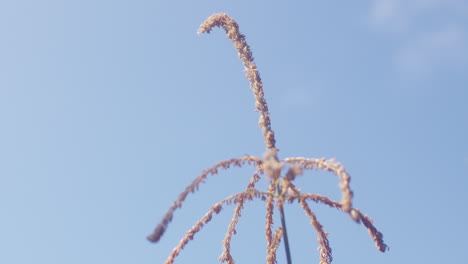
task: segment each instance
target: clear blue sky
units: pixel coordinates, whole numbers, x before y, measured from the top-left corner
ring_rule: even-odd
[[[345,214],[321,205],[311,205],[329,235],[335,263],[458,263],[466,258],[468,215],[465,210],[468,199],[468,2],[453,0],[287,1],[97,1],[7,0],[0,3],[0,264],[162,263],[187,229],[208,211],[213,203],[241,190],[246,186],[252,172],[251,168],[229,170],[209,179],[176,215],[166,234],[158,244],[151,244],[145,239],[180,192],[203,170],[219,161],[248,154],[262,156],[264,148],[253,97],[236,52],[222,30],[216,29],[209,35],[196,35],[198,25],[214,12],[226,12],[237,20],[251,47],[262,78],[281,157],[336,157],[352,176],[351,186],[355,193],[354,205],[372,218],[392,250],[382,254],[374,246],[364,227],[353,222]],[[237,263],[263,263],[265,258],[264,205],[258,201],[247,204],[231,246]],[[176,263],[216,263],[232,210],[232,206],[224,209],[184,250]],[[294,263],[319,263],[316,235],[299,205],[291,204],[286,210]],[[327,195],[334,199],[341,197],[334,174],[314,171],[298,178],[296,184],[302,191]],[[278,263],[285,263],[282,246]]]

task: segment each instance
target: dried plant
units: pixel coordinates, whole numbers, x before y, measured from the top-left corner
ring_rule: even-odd
[[[227,169],[231,166],[241,167],[246,164],[253,166],[255,170],[245,190],[229,197],[215,204],[211,208],[186,234],[170,254],[165,263],[170,264],[180,252],[202,227],[210,221],[214,214],[218,214],[224,205],[235,204],[234,215],[230,223],[225,237],[223,241],[223,252],[219,258],[220,262],[235,263],[230,248],[231,240],[236,231],[236,226],[245,203],[254,199],[260,199],[266,203],[266,224],[265,228],[266,240],[266,263],[276,263],[276,252],[282,237],[285,244],[287,262],[291,263],[283,206],[285,201],[292,203],[297,201],[310,219],[310,223],[317,232],[321,264],[332,263],[331,250],[326,232],[309,206],[309,202],[322,203],[342,211],[350,216],[352,220],[364,225],[380,251],[385,252],[388,248],[384,242],[382,234],[374,227],[371,219],[352,206],[353,193],[350,188],[350,177],[341,164],[332,159],[319,159],[296,157],[279,160],[278,153],[275,143],[275,135],[271,128],[268,106],[264,98],[263,85],[251,51],[245,40],[245,36],[239,32],[238,24],[225,13],[211,15],[200,27],[199,33],[209,33],[215,27],[222,27],[232,41],[245,68],[245,72],[254,94],[256,110],[260,113],[259,125],[262,131],[266,150],[263,159],[249,155],[242,157],[219,162],[212,167],[203,171],[178,197],[148,239],[152,242],[158,242],[166,230],[175,210],[181,207],[188,194],[197,190],[199,186],[208,176],[217,174],[219,169]],[[292,183],[295,178],[306,170],[316,169],[329,171],[338,176],[339,184],[342,194],[341,201],[334,201],[324,196],[315,194],[303,193]],[[261,175],[266,175],[270,183],[267,191],[256,190],[255,186]],[[280,213],[282,224],[273,233],[273,215],[275,204]],[[282,174],[283,170],[287,171]]]

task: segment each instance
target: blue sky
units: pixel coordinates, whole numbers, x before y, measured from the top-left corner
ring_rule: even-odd
[[[461,0],[377,0],[345,2],[320,1],[59,1],[6,0],[0,3],[0,209],[0,263],[162,263],[185,232],[216,202],[244,189],[252,172],[251,168],[229,170],[209,179],[176,215],[167,232],[158,244],[151,244],[145,239],[180,192],[203,170],[219,161],[248,154],[262,157],[264,148],[253,97],[236,52],[222,30],[216,29],[209,35],[196,35],[198,25],[214,12],[226,12],[237,20],[251,47],[263,81],[280,157],[334,157],[344,165],[352,178],[351,186],[355,193],[354,205],[372,218],[392,250],[383,254],[376,249],[365,228],[356,224],[341,212],[319,205],[311,205],[329,235],[335,263],[456,263],[465,258],[468,216],[466,212],[468,177],[468,2]],[[265,260],[264,205],[259,200],[246,205],[232,244],[233,255],[238,263],[260,263]],[[176,263],[216,263],[232,212],[232,206],[225,208],[182,252]],[[316,235],[299,205],[293,204],[285,208],[294,263],[319,263]],[[334,199],[340,199],[336,176],[314,170],[298,178],[295,183],[302,191],[326,195]],[[281,246],[278,263],[286,263]],[[264,179],[258,188],[264,188],[268,183]]]

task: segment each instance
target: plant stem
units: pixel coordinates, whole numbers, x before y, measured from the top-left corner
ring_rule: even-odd
[[[288,237],[286,225],[286,221],[283,207],[282,205],[279,209],[280,210],[280,214],[281,222],[283,230],[283,237],[285,248],[286,256],[287,260],[287,264],[292,264],[291,255],[290,250]],[[280,182],[278,181],[277,187],[277,191],[278,195],[281,195]]]

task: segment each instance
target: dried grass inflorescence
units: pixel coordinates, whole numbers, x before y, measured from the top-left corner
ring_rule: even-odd
[[[382,234],[375,228],[371,219],[352,206],[353,193],[350,188],[350,177],[341,164],[332,159],[317,159],[296,157],[279,160],[274,133],[271,128],[270,115],[267,104],[264,98],[263,85],[251,51],[245,40],[245,36],[241,34],[237,23],[225,13],[211,15],[200,27],[199,33],[210,33],[213,27],[221,27],[226,31],[227,37],[231,39],[245,68],[245,72],[254,94],[256,108],[260,115],[259,123],[264,139],[266,150],[263,159],[247,155],[241,158],[222,161],[205,170],[180,194],[178,198],[169,209],[148,239],[152,242],[159,241],[173,217],[174,211],[181,207],[188,194],[197,190],[199,186],[208,176],[217,174],[219,169],[227,169],[232,166],[240,167],[246,164],[254,166],[255,170],[245,190],[215,204],[211,208],[186,234],[170,254],[165,263],[169,264],[174,262],[175,258],[186,245],[212,218],[214,214],[218,214],[222,209],[222,205],[236,204],[233,217],[230,223],[225,237],[222,242],[223,250],[219,260],[230,264],[235,263],[231,253],[231,239],[236,233],[236,227],[245,202],[255,199],[265,200],[266,208],[265,233],[266,237],[266,263],[276,263],[276,252],[282,237],[287,246],[287,235],[284,223],[273,231],[274,224],[273,217],[275,205],[282,215],[284,202],[298,202],[304,210],[317,234],[321,264],[331,263],[332,259],[331,250],[326,232],[309,206],[309,202],[322,203],[342,211],[347,214],[355,221],[364,225],[380,251],[385,252],[388,248],[384,242]],[[339,186],[342,193],[342,201],[334,201],[324,196],[300,192],[292,182],[295,178],[306,170],[316,169],[329,171],[338,176]],[[255,186],[261,175],[266,175],[271,184],[265,192],[256,189]],[[287,173],[281,174],[284,168],[288,168]]]

